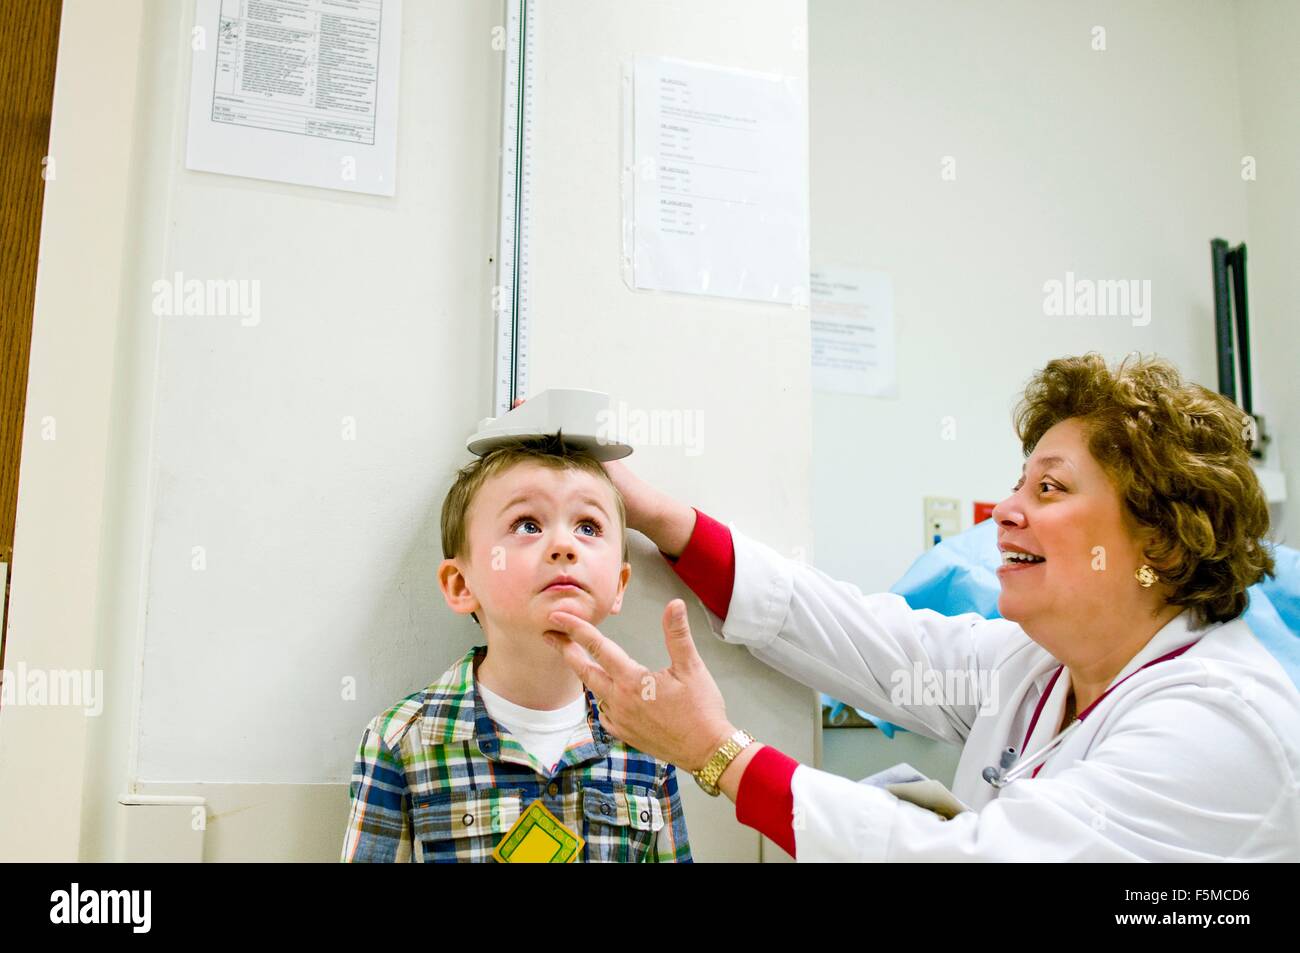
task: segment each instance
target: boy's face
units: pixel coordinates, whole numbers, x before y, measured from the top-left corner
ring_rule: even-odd
[[[450,608],[460,613],[477,612],[486,630],[541,633],[553,627],[547,616],[560,608],[595,624],[619,610],[632,567],[622,560],[623,541],[613,489],[597,477],[581,470],[561,470],[524,462],[489,479],[478,489],[467,517],[469,559],[445,559],[438,576]],[[571,582],[556,585],[560,576],[570,577]]]

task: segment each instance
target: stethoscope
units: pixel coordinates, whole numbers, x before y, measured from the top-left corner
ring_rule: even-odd
[[[982,773],[983,778],[996,789],[1000,789],[1025,775],[1034,764],[1031,778],[1036,776],[1046,757],[1062,744],[1081,724],[1086,716],[1090,713],[1114,690],[1129,678],[1148,667],[1179,656],[1196,644],[1198,639],[1143,665],[1110,687],[1073,720],[1070,724],[1034,753],[1017,759],[1015,747],[1009,746],[1001,753],[998,765],[986,767]],[[1021,748],[1026,746],[1037,724],[1043,708],[1064,668],[1063,664],[1058,667],[1039,699]]]

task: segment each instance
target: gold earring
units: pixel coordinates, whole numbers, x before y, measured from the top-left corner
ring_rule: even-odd
[[[1144,564],[1134,572],[1137,580],[1143,588],[1149,588],[1159,579],[1149,565]]]

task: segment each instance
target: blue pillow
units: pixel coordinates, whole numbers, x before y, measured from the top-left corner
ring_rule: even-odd
[[[912,609],[928,608],[949,616],[974,611],[987,618],[998,618],[997,602],[1001,587],[995,574],[1001,559],[996,546],[997,523],[988,518],[972,528],[942,542],[919,557],[890,591],[902,595]],[[1272,546],[1276,575],[1248,589],[1249,604],[1243,618],[1266,649],[1277,658],[1296,685],[1300,688],[1300,551],[1284,546]],[[831,722],[841,721],[848,706],[822,693],[822,707],[829,707]],[[855,708],[859,715],[875,724],[890,738],[902,728]]]

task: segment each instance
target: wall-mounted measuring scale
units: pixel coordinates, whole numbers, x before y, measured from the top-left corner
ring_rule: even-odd
[[[528,246],[532,176],[533,132],[535,123],[537,40],[540,0],[506,0],[501,153],[501,179],[497,286],[493,298],[496,325],[494,399],[493,416],[480,421],[476,432],[467,439],[467,450],[480,456],[521,437],[562,433],[567,444],[584,450],[599,460],[617,460],[633,452],[606,415],[610,398],[604,393],[578,389],[548,389],[512,410],[515,400],[528,394],[529,266]]]
[[[535,93],[536,40],[539,0],[506,0],[506,41],[503,92],[501,154],[501,179],[497,287],[492,295],[496,326],[495,349],[494,415],[500,417],[511,409],[516,399],[527,395],[528,343],[528,245]]]

